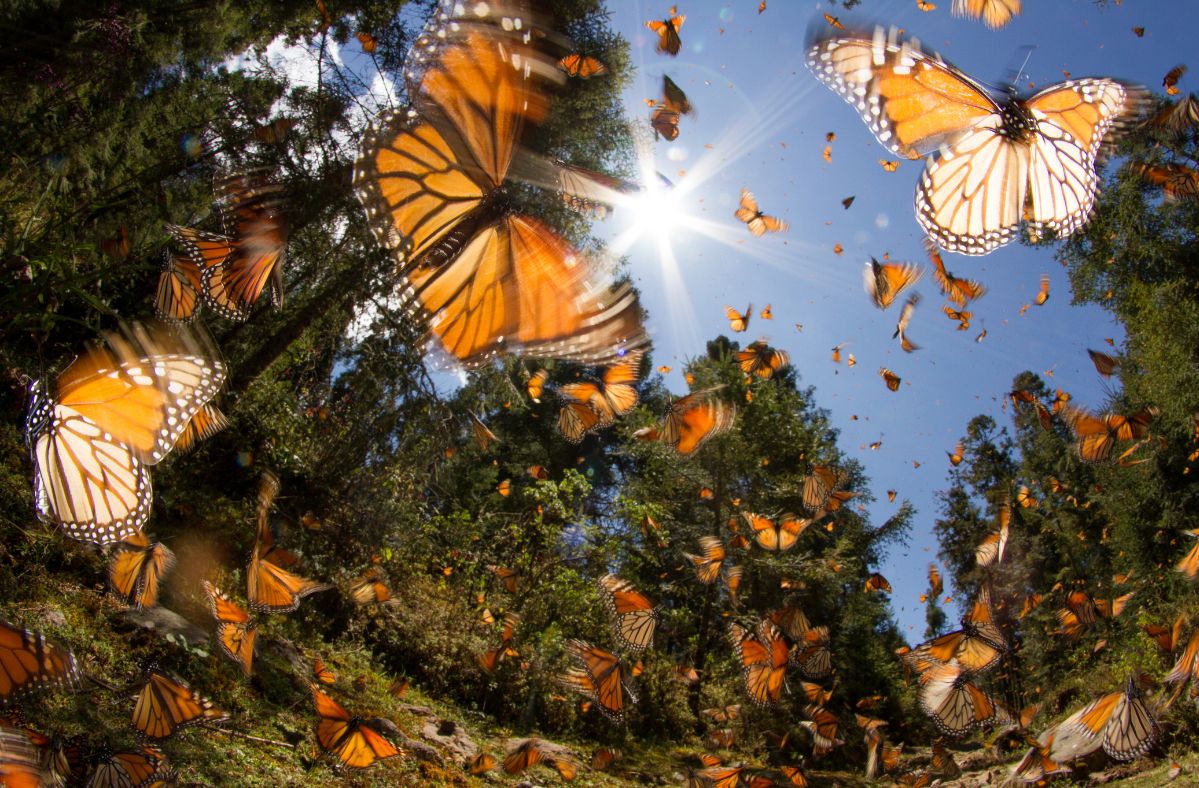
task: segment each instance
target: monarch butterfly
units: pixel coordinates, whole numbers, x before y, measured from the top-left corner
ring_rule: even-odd
[[[969,311],[960,311],[954,310],[948,306],[943,306],[942,308],[947,317],[951,320],[957,320],[959,323],[957,330],[961,331],[968,330],[973,313]]]
[[[566,401],[559,412],[558,427],[560,434],[570,442],[577,444],[590,432],[599,427],[600,416],[591,405],[586,403]]]
[[[500,566],[490,565],[489,569],[500,581],[508,593],[516,593],[522,578],[522,574],[514,570]]]
[[[759,706],[772,706],[779,700],[785,679],[785,672],[789,659],[789,649],[778,628],[767,621],[761,621],[755,635],[735,623],[729,623],[729,637],[742,670],[746,691],[752,702]]]
[[[1050,281],[1048,275],[1041,275],[1039,290],[1034,299],[1034,303],[1039,306],[1043,305],[1048,300],[1050,293]]]
[[[599,363],[646,341],[635,297],[629,289],[615,290],[596,284],[598,271],[549,228],[532,218],[514,213],[502,189],[525,120],[538,121],[545,117],[549,100],[528,78],[540,56],[512,38],[496,41],[467,28],[438,46],[411,91],[420,113],[386,112],[365,135],[354,173],[354,184],[377,239],[399,263],[401,283],[426,315],[432,335],[465,367],[480,366],[502,351]]]
[[[158,773],[163,760],[158,753],[148,748],[144,748],[139,752],[114,752],[104,746],[97,756],[87,783],[88,788],[124,788],[147,785]]]
[[[54,776],[42,766],[39,755],[29,737],[24,731],[3,722],[0,726],[0,784],[9,788],[39,788],[44,785],[51,785]]]
[[[1141,625],[1142,630],[1147,634],[1166,655],[1171,655],[1176,649],[1180,639],[1183,622],[1183,617],[1181,613],[1175,620],[1172,626],[1168,627],[1160,625],[1146,624]]]
[[[370,54],[374,54],[377,48],[377,41],[374,36],[364,31],[359,31],[356,36],[362,47],[363,52]]]
[[[565,56],[558,61],[558,67],[571,77],[585,79],[608,74],[609,70],[604,63],[594,57],[576,53],[572,53]]]
[[[996,29],[1006,26],[1011,20],[1013,16],[1019,14],[1021,10],[1022,0],[953,0],[952,11],[953,15],[977,19],[981,17],[989,28]]]
[[[976,281],[957,278],[945,268],[943,260],[936,246],[926,238],[925,243],[926,249],[934,267],[933,272],[934,277],[943,294],[960,308],[965,306],[968,302],[982,297],[986,292],[985,286]]]
[[[768,551],[786,551],[793,548],[802,534],[815,520],[807,518],[800,518],[790,512],[780,515],[777,523],[769,518],[744,511],[742,516],[755,532],[755,538],[759,546]]]
[[[657,621],[657,611],[651,601],[638,591],[628,582],[610,574],[606,574],[598,580],[609,615],[613,618],[613,625],[616,636],[622,645],[631,650],[642,651],[651,646]]]
[[[735,608],[738,604],[738,595],[743,575],[744,568],[740,566],[727,566],[725,569],[725,580],[730,600],[730,604]]]
[[[1088,220],[1099,184],[1094,162],[1103,138],[1115,121],[1139,109],[1142,93],[1107,78],[1073,80],[1051,86],[1025,100],[1013,98],[997,101],[978,83],[947,62],[923,52],[915,39],[900,42],[896,33],[886,34],[880,27],[873,36],[822,37],[808,49],[807,64],[820,80],[855,106],[878,139],[891,153],[913,159],[939,151],[927,164],[916,192],[916,218],[928,236],[945,250],[974,255],[986,254],[1014,239],[1026,208],[1029,230],[1039,236],[1045,228],[1066,237]]]
[[[1004,500],[999,506],[997,514],[998,526],[996,530],[989,533],[979,544],[975,552],[976,564],[981,567],[985,567],[1002,562],[1003,556],[1009,536],[1011,511],[1010,504]]]
[[[341,765],[357,769],[367,768],[376,762],[399,755],[401,751],[381,735],[370,721],[351,715],[338,703],[315,686],[309,684],[318,717],[316,729],[317,742],[324,751],[336,757]]]
[[[1176,566],[1176,570],[1193,579],[1199,572],[1199,542],[1196,543]],[[1185,531],[1185,533],[1193,538],[1199,538],[1199,529]]]
[[[482,452],[488,452],[492,444],[502,442],[488,426],[473,412],[468,411],[474,440]]]
[[[1158,412],[1156,408],[1147,408],[1129,415],[1107,414],[1096,416],[1080,409],[1064,406],[1062,410],[1063,416],[1077,438],[1076,450],[1080,458],[1087,463],[1096,463],[1108,460],[1116,442],[1143,438],[1147,433],[1149,423]]]
[[[202,284],[202,271],[191,256],[178,256],[165,251],[163,267],[156,290],[155,313],[158,318],[165,321],[188,322],[194,319],[201,304]]]
[[[117,542],[136,534],[149,516],[152,499],[149,465],[157,464],[169,453],[195,413],[217,393],[225,378],[226,370],[212,348],[202,345],[199,333],[158,324],[133,324],[105,336],[105,344],[93,346],[59,375],[52,396],[44,381],[33,381],[25,437],[34,463],[34,497],[39,516],[57,522],[69,537],[101,544]]]
[[[1167,201],[1199,199],[1199,171],[1185,165],[1174,163],[1158,165],[1150,165],[1139,163],[1133,165],[1133,170],[1152,186],[1160,187]]]
[[[667,54],[671,56],[677,56],[681,47],[681,41],[679,37],[679,31],[686,18],[686,15],[674,15],[672,10],[672,16],[662,20],[650,20],[645,22],[645,26],[658,35],[658,41],[656,47],[657,52]]]
[[[1163,681],[1167,683],[1179,683],[1186,682],[1190,677],[1199,678],[1199,629],[1192,634],[1183,652]]]
[[[747,307],[744,313],[740,313],[730,306],[726,306],[726,317],[729,321],[731,330],[738,333],[746,331],[748,327],[753,308],[751,303]]]
[[[1107,694],[1093,702],[1081,712],[1074,726],[1091,737],[1102,736],[1102,745],[1105,752],[1116,761],[1128,761],[1133,760],[1148,751],[1156,742],[1160,732],[1157,722],[1141,696],[1135,677],[1129,676],[1122,691]]]
[[[532,374],[526,386],[528,395],[534,403],[540,403],[540,398],[543,392],[545,384],[549,376],[549,371],[545,368],[540,368]]]
[[[880,309],[887,309],[899,294],[919,280],[924,272],[914,263],[881,263],[872,257],[863,273],[864,286],[873,303]]]
[[[328,685],[336,683],[337,679],[337,675],[318,657],[314,659],[313,672],[313,677],[321,683]]]
[[[961,464],[964,458],[965,450],[963,441],[958,441],[956,445],[953,453],[946,452],[949,458],[951,465],[955,467]]]
[[[622,757],[621,751],[616,749],[605,747],[597,749],[593,754],[590,765],[593,770],[600,771],[606,771],[611,765]]]
[[[680,115],[677,111],[672,110],[662,104],[656,104],[651,115],[650,122],[655,134],[669,141],[673,141],[677,139],[680,133],[679,125]]]
[[[1151,124],[1156,127],[1167,129],[1176,133],[1180,133],[1199,125],[1199,100],[1192,94],[1175,104],[1169,103],[1150,120]]]
[[[175,446],[176,451],[183,453],[189,452],[197,442],[207,439],[228,426],[229,422],[223,413],[214,405],[207,403],[196,412],[180,435]]]
[[[901,349],[910,354],[921,347],[911,342],[906,333],[909,324],[915,309],[921,299],[919,293],[912,293],[905,302],[896,325],[892,338],[899,337],[901,344]]]
[[[735,212],[735,217],[746,224],[753,235],[760,237],[767,232],[781,232],[788,229],[788,223],[773,216],[765,215],[759,208],[756,198],[748,189],[742,188],[740,196],[740,206]]]
[[[603,373],[601,382],[586,381],[577,383],[566,384],[561,387],[562,394],[575,402],[588,405],[598,416],[597,427],[606,427],[612,424],[617,416],[625,414],[634,408],[639,401],[636,386],[641,359],[641,354],[635,352],[625,359],[606,368]]]
[[[885,577],[878,573],[872,573],[865,582],[864,589],[866,592],[877,591],[881,591],[889,594],[893,591],[890,583]]]
[[[197,724],[219,722],[227,719],[227,715],[180,680],[154,669],[148,672],[147,680],[137,696],[132,716],[132,726],[149,738],[159,739],[168,737],[181,727]]]
[[[28,692],[48,686],[71,688],[78,684],[79,676],[74,656],[69,650],[47,643],[41,634],[18,628],[0,619],[0,702],[9,702]]]
[[[386,602],[392,598],[392,591],[382,579],[384,573],[377,567],[373,567],[362,576],[353,581],[350,586],[350,596],[357,605],[363,605]]]
[[[203,266],[203,256],[195,261],[203,272],[203,292],[205,303],[226,319],[240,322],[246,320],[252,308],[269,284],[274,305],[281,306],[283,296],[282,270],[289,233],[280,209],[282,186],[271,182],[262,170],[223,177],[215,185],[215,198],[224,218],[229,239],[228,253],[219,265]]]
[[[273,145],[282,142],[290,131],[297,125],[298,119],[289,117],[279,117],[263,125],[255,124],[254,137],[262,142]]]
[[[803,492],[803,506],[811,512],[819,512],[825,508],[835,490],[845,484],[848,480],[848,474],[842,469],[836,469],[826,466],[813,466],[810,472],[804,481]]]
[[[265,521],[261,521],[256,542],[247,571],[247,596],[250,608],[256,612],[273,613],[292,612],[298,608],[303,598],[311,594],[330,589],[331,585],[306,579],[284,569],[274,562],[284,551],[274,547],[269,527],[263,527]]]
[[[716,724],[723,724],[729,721],[739,719],[741,711],[741,704],[734,704],[719,708],[713,708],[701,710],[700,714]]]
[[[983,671],[995,664],[1007,649],[1005,638],[994,622],[991,609],[989,592],[984,588],[979,594],[970,611],[962,621],[962,629],[935,638],[921,645],[908,654],[906,661],[910,667],[916,668],[918,672],[932,664],[928,662],[929,657],[939,663],[957,662],[964,670],[974,673]]]
[[[517,774],[542,761],[545,755],[540,748],[541,741],[534,737],[530,737],[514,749],[506,756],[503,766],[504,771],[509,774]]]
[[[631,703],[635,703],[637,699],[634,693],[627,685],[626,674],[629,669],[613,654],[581,640],[568,641],[567,650],[571,655],[582,663],[593,688],[593,699],[605,716],[618,723],[623,717],[625,699],[626,695]]]
[[[939,597],[943,590],[943,581],[936,564],[930,563],[928,567],[929,591],[930,597]]]
[[[889,390],[893,392],[897,391],[902,381],[900,377],[887,368],[884,367],[880,369],[879,375],[884,379],[885,384]]]
[[[480,775],[492,770],[497,766],[497,761],[495,757],[485,752],[481,752],[468,762],[468,770],[471,775]]]
[[[742,784],[742,774],[745,766],[712,766],[701,770],[692,772],[688,782],[688,788],[694,787],[699,788],[736,788]]]
[[[801,609],[793,604],[788,603],[782,607],[775,609],[768,615],[767,620],[774,624],[789,638],[793,641],[801,641],[807,632],[812,629],[810,622]]]
[[[698,580],[703,584],[709,585],[718,578],[725,555],[725,547],[719,536],[700,536],[699,543],[702,555],[683,553],[684,557],[691,561],[694,566]]]
[[[736,406],[720,399],[715,393],[723,387],[715,387],[694,392],[670,403],[661,430],[642,434],[643,439],[652,436],[672,446],[679,454],[686,456],[693,454],[708,440],[726,431],[733,425],[736,415]]]
[[[110,586],[126,605],[142,608],[156,606],[161,579],[174,567],[175,559],[174,553],[160,543],[151,544],[144,534],[140,532],[119,543],[111,558],[108,573]]]
[[[918,701],[923,711],[930,716],[937,727],[944,735],[959,738],[991,721],[996,715],[996,705],[993,698],[967,679],[962,667],[956,664],[939,664],[931,667],[921,675],[921,684],[918,694]]]
[[[498,647],[486,651],[478,657],[478,661],[485,671],[489,673],[494,672],[500,660],[505,656],[516,657],[520,653],[512,646],[516,631],[519,626],[519,616],[514,612],[509,611],[504,616],[502,622],[501,642]]]
[[[217,641],[226,656],[240,666],[246,675],[251,674],[257,626],[248,613],[212,584],[204,580],[203,586],[208,596],[213,615],[217,622]]]
[[[737,352],[735,357],[742,371],[748,375],[755,375],[764,379],[769,379],[775,372],[789,363],[789,356],[785,351],[772,348],[764,341],[759,340],[752,343],[745,349]]]
[[[807,705],[803,711],[812,719],[808,721],[803,721],[799,724],[810,732],[813,739],[814,756],[822,757],[830,752],[837,746],[842,746],[844,742],[836,738],[839,722],[835,714],[823,707],[814,705]]]
[[[810,703],[818,705],[823,705],[829,702],[832,696],[832,689],[826,689],[819,684],[801,680],[800,682],[801,692]]]

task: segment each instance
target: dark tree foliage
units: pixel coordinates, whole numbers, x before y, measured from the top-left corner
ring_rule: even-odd
[[[967,425],[967,461],[951,473],[951,486],[941,494],[942,511],[936,527],[942,555],[959,594],[973,593],[985,577],[994,584],[997,619],[1016,645],[996,679],[1000,691],[1013,705],[1044,701],[1051,719],[1058,719],[1100,688],[1115,687],[1131,669],[1146,669],[1159,678],[1174,659],[1159,652],[1138,624],[1170,625],[1179,614],[1192,625],[1197,614],[1192,583],[1174,568],[1193,543],[1183,530],[1194,527],[1199,505],[1195,481],[1196,413],[1199,408],[1199,291],[1196,276],[1199,201],[1166,197],[1143,177],[1141,165],[1196,164],[1196,131],[1147,121],[1124,137],[1088,227],[1056,246],[1057,256],[1070,273],[1075,302],[1100,304],[1120,320],[1126,335],[1122,346],[1096,348],[1119,358],[1110,399],[1100,411],[1123,414],[1154,407],[1149,436],[1131,455],[1121,457],[1135,442],[1118,441],[1110,460],[1089,466],[1079,459],[1072,434],[1057,406],[1046,430],[1031,407],[1009,404],[1012,436],[982,415]],[[1103,601],[1132,594],[1122,615],[1101,619],[1074,638],[1063,632],[1058,616],[1068,593],[1082,590]],[[1003,564],[991,572],[975,566],[973,547],[994,527],[996,501],[1012,498],[1011,538]],[[1027,391],[1049,406],[1063,394],[1027,371],[1013,380],[1012,389]],[[1023,506],[1015,501],[1022,486],[1031,493]]]

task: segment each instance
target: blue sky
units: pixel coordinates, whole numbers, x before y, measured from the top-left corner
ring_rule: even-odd
[[[1067,77],[1110,76],[1160,90],[1162,76],[1192,51],[1199,3],[1150,0],[1100,8],[1089,0],[1026,0],[1024,14],[1000,32],[950,15],[948,0],[926,14],[911,0],[867,0],[853,13],[819,4],[772,0],[760,16],[757,1],[681,2],[683,49],[675,59],[657,53],[645,20],[667,17],[671,2],[610,1],[611,25],[631,42],[635,72],[624,97],[631,118],[649,118],[644,99],[658,97],[664,72],[686,91],[697,113],[682,119],[679,139],[654,144],[656,168],[676,182],[680,207],[694,220],[669,230],[667,246],[644,236],[625,252],[649,315],[656,363],[675,367],[665,380],[673,392],[687,391],[681,372],[685,361],[703,352],[706,340],[729,331],[724,307],[753,305],[755,314],[741,344],[761,337],[789,352],[802,384],[816,386],[816,404],[829,410],[841,437],[841,449],[864,464],[877,499],[869,514],[876,523],[887,519],[906,497],[917,509],[910,547],[896,550],[880,568],[893,584],[892,604],[905,637],[917,642],[924,631],[925,569],[937,552],[931,528],[938,512],[935,492],[946,486],[947,457],[971,417],[983,412],[1008,425],[1000,406],[1014,376],[1022,370],[1054,371],[1050,384],[1067,389],[1082,406],[1101,407],[1111,391],[1095,373],[1085,349],[1107,349],[1104,338],[1122,339],[1118,326],[1099,308],[1072,306],[1068,280],[1049,249],[1034,250],[1014,244],[984,257],[944,256],[951,272],[984,282],[989,293],[973,305],[972,329],[960,333],[941,311],[942,299],[929,270],[915,289],[924,296],[908,332],[922,350],[905,355],[891,337],[900,304],[883,313],[872,306],[862,287],[862,268],[871,255],[927,264],[911,201],[923,162],[905,160],[895,173],[885,173],[878,162],[889,156],[850,106],[816,80],[803,63],[809,27],[825,30],[822,11],[837,16],[849,29],[897,25],[976,79],[997,86],[1023,65],[1020,87],[1044,87]],[[732,217],[742,186],[754,191],[764,211],[787,220],[788,232],[756,239]],[[636,222],[630,211],[617,211],[605,229],[614,240]],[[1035,296],[1042,273],[1051,279],[1050,301],[1018,314]],[[859,362],[852,368],[832,363],[830,349],[843,341]],[[887,391],[877,371],[885,365],[904,378],[899,392]],[[821,157],[829,131],[835,132],[831,163]],[[756,313],[770,303],[775,319],[761,320]],[[1193,76],[1186,75],[1179,87],[1194,91]],[[900,492],[895,504],[885,500],[888,488]],[[856,199],[847,211],[840,202],[851,195]]]

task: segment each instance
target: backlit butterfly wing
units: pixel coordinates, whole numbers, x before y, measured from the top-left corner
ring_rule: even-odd
[[[789,355],[784,351],[772,348],[764,341],[759,340],[750,344],[745,350],[738,351],[734,356],[743,372],[748,375],[755,375],[767,380],[776,371],[789,363]]]
[[[965,306],[968,301],[980,298],[986,293],[986,288],[981,283],[971,280],[959,279],[945,269],[943,260],[936,246],[926,238],[925,243],[930,259],[934,265],[934,277],[944,295],[961,308]]]
[[[1135,103],[1127,88],[1109,79],[1074,80],[1053,86],[1023,102],[1012,99],[1001,106],[981,85],[941,59],[922,52],[915,40],[898,42],[880,30],[873,37],[827,38],[809,48],[808,65],[820,79],[854,105],[881,143],[897,154],[913,159],[944,146],[926,167],[916,193],[916,218],[930,238],[944,248],[966,254],[984,254],[1014,239],[1029,197],[1029,229],[1067,235],[1087,221],[1099,183],[1094,168],[1095,155],[1110,124]]]
[[[741,313],[730,306],[726,307],[726,317],[729,321],[731,330],[738,333],[743,332],[747,329],[752,311],[752,304],[749,304],[745,312]]]
[[[803,505],[810,512],[817,512],[825,508],[834,490],[845,483],[846,477],[844,472],[827,466],[813,466],[810,473],[805,477],[803,491]]]
[[[1092,736],[1103,735],[1102,745],[1105,752],[1114,759],[1120,761],[1133,760],[1148,751],[1156,742],[1160,733],[1159,726],[1142,698],[1134,677],[1129,676],[1123,691],[1108,694],[1094,702],[1080,713],[1074,726]]]
[[[251,674],[257,626],[248,613],[208,581],[204,581],[203,586],[209,598],[213,615],[217,622],[217,642],[225,655],[240,666],[246,675]]]
[[[21,629],[0,619],[0,702],[7,703],[30,691],[52,687],[73,687],[79,682],[79,675],[73,654],[68,650],[48,643],[41,634]]]
[[[880,369],[880,375],[883,379],[887,388],[893,392],[897,391],[902,381],[900,377],[886,367]]]
[[[1006,26],[1014,16],[1021,12],[1022,0],[953,0],[952,9],[953,15],[975,19],[982,18],[989,28],[996,29]]]
[[[263,173],[257,171],[222,178],[215,185],[216,198],[225,218],[226,230],[232,243],[232,249],[221,265],[204,269],[204,301],[225,318],[236,321],[244,321],[267,286],[272,287],[274,305],[282,304],[282,269],[289,232],[280,209],[282,188],[277,184],[271,183]]]
[[[718,578],[725,555],[724,544],[718,536],[700,536],[699,543],[703,555],[683,554],[694,565],[698,580],[707,586],[712,583]]]
[[[824,707],[816,705],[806,705],[804,711],[812,719],[799,723],[811,734],[813,741],[813,754],[817,757],[822,757],[830,752],[835,748],[844,744],[842,740],[836,738],[839,722],[837,716]]]
[[[947,736],[958,738],[991,721],[996,715],[996,705],[993,698],[965,678],[960,667],[953,664],[932,666],[920,676],[921,685],[918,694],[918,700],[923,711],[930,716],[940,731]]]
[[[158,318],[167,321],[189,322],[193,319],[200,304],[202,289],[202,272],[192,256],[182,257],[168,253],[164,254],[164,264],[156,291],[155,312]]]
[[[175,446],[176,451],[183,453],[190,451],[200,441],[208,439],[228,426],[228,420],[222,412],[214,405],[207,403],[196,412],[180,435]]]
[[[734,424],[737,409],[733,404],[725,402],[716,395],[718,387],[694,392],[671,403],[667,411],[659,439],[671,445],[680,454],[686,456],[693,454],[708,440],[726,431]]]
[[[324,751],[336,757],[340,764],[350,768],[361,769],[369,767],[378,761],[400,755],[400,750],[376,731],[369,721],[351,715],[338,703],[313,685],[309,685],[318,717],[316,735],[318,743]]]
[[[762,621],[756,635],[733,623],[729,624],[729,637],[742,670],[746,691],[752,701],[758,706],[773,706],[780,697],[785,677],[785,671],[790,656],[788,647],[777,627],[766,621]]]
[[[881,309],[887,309],[902,291],[914,284],[919,280],[923,272],[915,263],[891,263],[881,264],[873,257],[863,273],[864,285],[874,304]]]
[[[626,669],[621,661],[613,654],[581,640],[568,641],[567,649],[575,658],[582,662],[594,688],[594,700],[603,714],[614,721],[618,722],[623,718],[625,697],[631,702],[636,702],[636,697],[625,683]]]
[[[110,559],[109,570],[109,584],[125,604],[139,608],[156,606],[161,579],[174,567],[175,559],[174,553],[160,543],[150,544],[146,537],[139,533],[120,543]]]
[[[37,788],[54,784],[48,771],[43,768],[39,761],[39,754],[24,731],[5,722],[0,724],[0,784],[9,788]]]
[[[679,31],[686,18],[686,15],[676,15],[664,20],[649,20],[644,25],[659,36],[656,48],[658,52],[672,56],[677,56],[681,47],[681,41],[679,35]]]
[[[540,398],[544,389],[545,384],[549,376],[549,371],[545,368],[540,368],[532,374],[526,386],[528,395],[533,402],[540,403]]]
[[[198,334],[161,325],[132,324],[123,332],[106,334],[106,344],[90,348],[59,376],[52,397],[41,380],[32,384],[30,409],[26,421],[26,440],[35,465],[34,488],[38,514],[61,525],[69,537],[103,544],[119,541],[138,532],[150,514],[151,486],[147,465],[156,464],[169,453],[198,410],[216,395],[227,374],[214,349],[201,343]]]
[[[527,355],[560,357],[595,363],[610,359],[621,346],[638,346],[645,341],[635,297],[627,288],[616,292],[590,282],[596,272],[574,249],[539,221],[511,212],[499,191],[525,120],[543,119],[548,106],[547,98],[512,63],[536,63],[536,55],[509,38],[499,43],[469,32],[442,45],[422,76],[416,98],[422,117],[388,112],[366,133],[353,179],[378,241],[391,251],[401,267],[401,276],[441,344],[465,366],[480,366],[497,353],[520,351]]]
[[[1171,163],[1160,165],[1150,165],[1139,163],[1132,167],[1149,184],[1161,188],[1166,201],[1199,199],[1199,171],[1181,164]]]
[[[680,133],[679,124],[680,116],[678,112],[672,110],[661,104],[654,107],[650,120],[651,125],[655,133],[668,141],[673,141],[677,139]]]
[[[181,681],[155,670],[150,670],[146,683],[136,697],[132,718],[132,726],[148,738],[166,738],[182,727],[195,724],[218,722],[227,719],[226,714]]]
[[[485,752],[481,752],[468,762],[468,770],[470,774],[475,775],[483,774],[494,769],[497,765],[497,761],[495,757]]]
[[[290,612],[298,609],[302,599],[308,595],[332,588],[329,584],[312,581],[285,570],[269,559],[272,550],[264,549],[260,541],[253,552],[247,571],[247,596],[250,608],[257,612],[275,613]]]
[[[558,430],[571,443],[580,443],[587,433],[599,427],[600,417],[592,407],[586,403],[567,401],[559,411]]]
[[[637,590],[628,582],[610,574],[606,574],[598,580],[605,604],[612,619],[616,636],[623,646],[633,651],[643,651],[651,646],[657,621],[657,611],[651,601]]]
[[[611,425],[617,416],[625,414],[637,405],[638,399],[636,385],[641,358],[641,354],[635,352],[632,357],[610,366],[604,370],[601,384],[586,382],[567,384],[561,387],[562,394],[575,402],[587,404],[599,417],[597,427],[605,427]]]
[[[503,765],[503,770],[508,774],[517,774],[542,761],[543,755],[538,746],[540,742],[535,738],[529,738],[507,755]]]
[[[739,207],[735,212],[735,217],[746,224],[749,229],[754,235],[759,237],[768,232],[780,232],[788,229],[788,224],[776,217],[765,215],[759,208],[755,197],[748,189],[742,188]]]

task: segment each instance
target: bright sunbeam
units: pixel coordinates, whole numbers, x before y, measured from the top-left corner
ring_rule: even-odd
[[[628,208],[633,217],[633,230],[639,236],[661,233],[667,233],[683,222],[685,213],[680,192],[660,182],[656,174],[651,173],[647,176],[645,189],[630,200]]]

